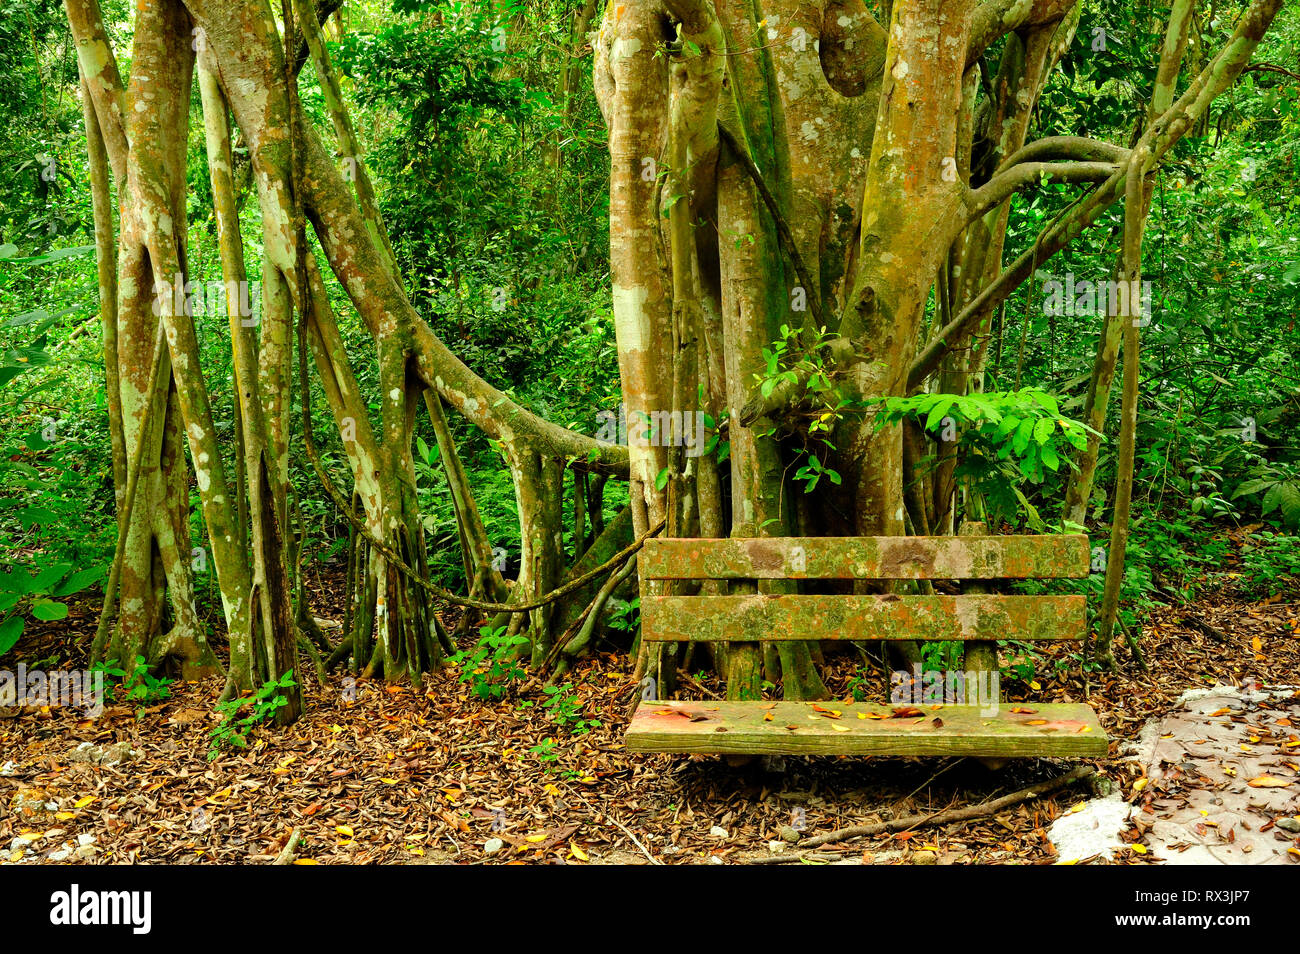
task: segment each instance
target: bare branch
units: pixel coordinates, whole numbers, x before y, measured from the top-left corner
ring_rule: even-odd
[[[1104,181],[1121,167],[1112,162],[1063,162],[1057,163],[1021,162],[998,174],[980,188],[969,192],[966,198],[969,218],[974,219],[995,207],[1015,193],[1043,180],[1063,182],[1093,182]]]

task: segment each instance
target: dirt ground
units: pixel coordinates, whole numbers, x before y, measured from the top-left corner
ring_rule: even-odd
[[[518,863],[665,864],[742,862],[798,850],[798,840],[845,827],[979,803],[1066,772],[1065,762],[1020,759],[995,772],[969,759],[783,758],[731,769],[719,757],[628,756],[620,738],[636,694],[625,655],[601,652],[566,679],[574,718],[598,722],[583,732],[556,722],[539,681],[525,681],[509,699],[486,702],[474,698],[452,669],[429,678],[422,690],[302,673],[307,714],[287,730],[256,729],[248,747],[207,759],[219,680],[173,685],[170,699],[144,707],[111,704],[97,720],[69,708],[0,710],[0,863],[270,863],[298,830],[297,863]],[[1118,646],[1123,672],[1082,680],[1074,645],[1051,646],[1036,662],[1033,683],[1003,682],[1007,700],[1089,701],[1112,740],[1109,758],[1094,763],[1101,780],[974,820],[828,844],[816,858],[859,863],[1162,863],[1144,841],[1170,798],[1187,800],[1190,790],[1243,782],[1214,773],[1148,778],[1150,760],[1124,756],[1147,724],[1173,713],[1184,691],[1215,686],[1293,686],[1300,681],[1300,603],[1240,603],[1227,598],[1159,611],[1149,618],[1140,642],[1151,671],[1142,673]],[[1300,740],[1283,710],[1300,699],[1284,695],[1252,707],[1244,728],[1278,782],[1244,819],[1251,831],[1263,827],[1288,862],[1300,861],[1300,840],[1286,821],[1300,791]],[[1047,829],[1099,791],[1134,806],[1115,847],[1086,858],[1060,858]],[[94,615],[88,606],[21,646],[23,659],[77,658]],[[828,684],[842,697],[860,658],[849,652],[828,659]],[[682,695],[711,698],[717,683],[689,679]],[[868,687],[874,699],[886,697],[886,681],[877,673]]]

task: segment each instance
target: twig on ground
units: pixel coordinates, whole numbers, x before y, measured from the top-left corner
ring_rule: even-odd
[[[610,817],[610,821],[616,826],[623,831],[632,842],[642,853],[649,861],[653,865],[658,865],[662,866],[663,862],[655,858],[635,836],[629,829],[616,819]]]
[[[297,848],[302,840],[300,829],[295,827],[292,831],[284,847],[271,864],[276,865],[289,865],[293,863],[297,856]]]
[[[912,815],[883,822],[845,828],[811,837],[801,843],[803,848],[808,849],[835,842],[906,830],[927,825],[942,825],[986,816],[1017,804],[1049,794],[1088,778],[1096,773],[1092,766],[1080,766],[1057,778],[1040,782],[1004,796],[961,809],[947,809],[928,815]],[[807,850],[791,854],[767,855],[743,859],[744,864],[772,864],[795,863],[810,857]]]

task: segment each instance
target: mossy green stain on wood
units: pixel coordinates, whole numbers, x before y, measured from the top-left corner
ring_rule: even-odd
[[[844,639],[867,640],[1033,640],[1082,638],[1086,621],[1086,602],[1083,596],[1006,596],[982,594],[961,596],[831,595],[752,595],[642,598],[642,637],[649,641],[751,641]]]
[[[1083,535],[1026,535],[981,537],[856,537],[685,539],[647,540],[641,559],[641,572],[646,579],[927,579],[1080,578],[1089,574],[1088,539]]]

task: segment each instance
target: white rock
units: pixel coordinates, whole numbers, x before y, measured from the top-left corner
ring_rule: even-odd
[[[504,846],[503,840],[498,838],[491,838],[485,842],[484,847],[485,854],[494,854],[500,851]]]
[[[83,847],[95,844],[96,840],[94,835],[87,833],[82,833],[77,835],[77,841],[78,845]]]
[[[726,829],[718,826],[713,826],[710,830],[710,835],[716,837],[724,839],[728,837],[728,833]]]
[[[53,852],[48,856],[50,861],[59,862],[67,860],[71,855],[71,849],[66,847]]]
[[[9,847],[9,851],[20,851],[26,849],[33,843],[32,839],[22,836],[17,836],[12,841]]]
[[[1088,802],[1082,810],[1061,816],[1054,822],[1048,832],[1049,838],[1056,849],[1060,860],[1079,860],[1099,854],[1108,854],[1110,850],[1124,845],[1118,834],[1126,827],[1131,808],[1118,793]]]

